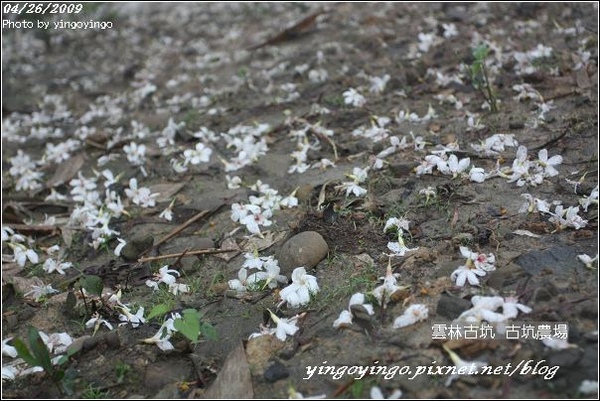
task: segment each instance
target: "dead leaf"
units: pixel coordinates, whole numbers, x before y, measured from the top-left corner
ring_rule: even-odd
[[[533,237],[534,238],[541,238],[541,236],[533,233],[531,231],[525,230],[516,230],[512,232],[517,235]]]
[[[500,344],[499,341],[492,339],[479,339],[475,340],[463,339],[454,339],[446,342],[445,345],[448,349],[453,350],[460,350],[461,357],[468,359],[475,357],[481,354],[482,351],[487,350],[493,350],[499,347]]]
[[[585,68],[581,68],[575,72],[575,74],[577,85],[580,89],[587,89],[592,87],[592,83]]]
[[[153,185],[149,187],[151,193],[157,193],[160,195],[156,199],[157,203],[170,201],[175,194],[188,182],[184,181],[185,182],[173,183],[167,182]]]
[[[41,279],[37,277],[29,278],[14,276],[8,281],[12,284],[15,290],[19,294],[24,294],[32,290],[32,285],[40,286],[44,284]],[[3,277],[5,273],[3,269]]]
[[[71,228],[66,225],[63,225],[61,229],[62,238],[64,243],[67,247],[70,247],[72,243],[74,234],[78,231],[80,230],[72,228]]]
[[[208,399],[250,399],[254,396],[249,365],[246,358],[246,354],[242,342],[239,342],[238,346],[229,354],[222,368],[219,372],[216,379],[208,390],[203,394],[203,398]]]
[[[436,133],[440,132],[441,128],[440,124],[433,123],[431,124],[428,126],[429,131]]]
[[[15,262],[5,262],[3,259],[2,264],[2,279],[3,283],[6,282],[10,282],[12,278],[16,276],[18,274],[24,269]]]
[[[73,156],[66,161],[58,165],[54,174],[47,182],[46,185],[47,188],[52,188],[65,183],[69,182],[81,169],[85,161],[85,157],[83,153],[80,153],[74,156]]]
[[[25,220],[31,219],[31,213],[22,206],[22,204],[14,202],[10,202],[5,204],[3,208],[2,219],[2,224],[24,224]]]
[[[214,256],[222,259],[228,262],[230,260],[236,256],[242,251],[238,244],[237,243],[234,238],[226,238],[222,243],[220,249],[225,250],[237,250],[240,252],[231,252],[219,254],[214,255]]]
[[[263,233],[263,238],[257,237],[249,237],[243,240],[240,246],[243,251],[248,252],[261,251],[268,248],[275,243],[276,243],[283,239],[287,236],[287,231],[278,231],[276,232],[270,231]]]

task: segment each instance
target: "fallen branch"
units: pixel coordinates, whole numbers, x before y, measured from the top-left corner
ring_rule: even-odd
[[[39,233],[52,235],[57,233],[61,230],[58,226],[50,225],[37,225],[15,224],[9,224],[8,226],[17,231],[24,234],[30,234]]]
[[[142,257],[138,259],[138,263],[142,263],[171,258],[181,258],[189,256],[209,254],[217,254],[231,252],[239,252],[239,250],[212,249],[205,249],[201,250],[193,251],[190,252],[186,251],[179,253],[162,255],[151,257]]]
[[[321,9],[306,17],[291,27],[283,31],[271,38],[257,45],[254,45],[246,50],[255,50],[266,46],[277,45],[281,43],[295,39],[303,34],[306,34],[315,24],[317,17],[328,12],[325,10]]]
[[[195,222],[208,215],[210,215],[219,210],[219,209],[226,204],[221,204],[215,208],[208,210],[204,210],[195,215],[191,218],[179,226],[174,229],[150,248],[143,252],[141,255],[143,255],[150,251],[151,249],[155,249],[178,234],[186,228]]]

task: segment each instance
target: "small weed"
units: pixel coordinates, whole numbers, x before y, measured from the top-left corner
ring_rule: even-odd
[[[327,270],[328,269],[330,269],[336,262],[339,258],[339,256],[337,253],[333,252],[329,252],[326,258],[326,262],[325,262]]]
[[[353,398],[358,399],[362,398],[363,396],[362,395],[365,389],[365,385],[364,381],[360,380],[356,380],[352,385],[350,389]]]
[[[324,103],[328,106],[342,107],[345,105],[343,96],[341,95],[333,95],[331,96],[325,96],[324,99]]]
[[[44,275],[45,273],[42,262],[38,264],[26,266],[23,270],[24,270],[25,276],[29,278],[34,277],[40,277]]]
[[[214,289],[216,284],[222,283],[226,283],[228,281],[227,280],[224,274],[220,272],[217,272],[212,278],[206,294],[207,297],[213,297],[218,295],[215,291]]]
[[[127,375],[131,370],[131,366],[128,364],[124,362],[120,361],[118,361],[115,366],[115,373],[117,377],[117,384],[118,382],[120,384],[124,382],[125,378]]]
[[[186,127],[197,126],[201,120],[202,116],[200,114],[197,110],[191,109],[193,110],[188,110],[185,114],[182,120],[186,123]]]
[[[171,293],[165,286],[160,286],[155,290],[153,291],[152,296],[151,305],[155,305],[164,304],[174,306],[176,302],[176,296]]]
[[[96,399],[107,398],[108,396],[108,392],[100,389],[91,384],[81,393],[81,398],[86,399]]]
[[[480,91],[489,105],[492,112],[497,113],[498,111],[497,100],[489,78],[488,67],[487,69],[486,60],[490,49],[485,44],[481,44],[472,50],[472,54],[474,58],[473,63],[468,68],[472,85],[476,90]]]
[[[370,290],[375,284],[376,279],[379,275],[377,268],[373,265],[368,265],[370,266],[363,267],[359,273],[350,276],[348,280],[346,280],[344,284],[325,288],[322,288],[313,298],[311,295],[311,305],[320,310],[324,309],[331,306],[331,304],[337,303],[341,300],[349,300],[350,296],[358,292],[364,292]]]

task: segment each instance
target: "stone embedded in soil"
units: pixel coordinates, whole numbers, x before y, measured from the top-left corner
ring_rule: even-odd
[[[579,365],[579,361],[580,361],[583,355],[583,351],[578,348],[569,348],[557,351],[547,357],[547,366],[561,366],[561,369],[573,368]]]
[[[84,335],[84,336],[74,339],[71,343],[67,348],[67,352],[70,356],[71,355],[78,353],[83,348],[84,342],[88,339],[92,337],[88,335]]]
[[[273,383],[279,380],[289,377],[289,372],[287,368],[279,361],[275,361],[270,365],[266,369],[263,376],[267,382]]]
[[[202,237],[195,235],[190,236],[178,236],[172,239],[162,246],[160,248],[161,253],[167,254],[184,252],[185,251],[191,251],[214,248],[214,241],[210,238],[206,237]]]
[[[82,346],[84,350],[88,351],[96,347],[99,341],[99,337],[89,337],[84,340]]]
[[[140,255],[148,249],[153,246],[154,241],[154,237],[149,234],[144,236],[130,239],[127,243],[123,248],[120,255],[123,260],[128,261],[134,261],[138,259]]]
[[[281,341],[274,336],[268,335],[262,335],[264,336],[254,337],[248,341],[246,347],[246,357],[251,371],[253,375],[263,375],[269,360],[284,347],[285,343]]]
[[[181,395],[178,387],[176,383],[172,383],[168,384],[164,387],[151,398],[158,399],[172,399],[181,398]]]
[[[542,284],[536,288],[533,293],[532,299],[537,302],[549,301],[555,298],[559,293],[559,292],[555,285],[549,280],[545,280]]]
[[[285,242],[278,254],[277,258],[282,271],[281,274],[289,276],[296,267],[304,267],[308,270],[313,268],[322,260],[326,257],[329,251],[329,247],[327,243],[320,234],[314,231],[305,231],[294,236]]]
[[[515,263],[519,265],[527,272],[533,275],[538,276],[544,269],[549,269],[554,273],[560,275],[571,275],[573,268],[578,265],[577,256],[580,253],[574,247],[562,245],[558,245],[544,250],[534,250],[523,254],[516,259]]]
[[[504,288],[515,284],[521,280],[526,279],[529,275],[519,266],[513,263],[509,263],[508,265],[498,269],[489,275],[489,277],[486,283],[488,286],[499,290]]]
[[[116,349],[120,347],[120,339],[117,333],[113,331],[110,331],[104,335],[104,340],[107,345],[110,349]]]
[[[157,362],[147,367],[144,373],[143,381],[144,385],[147,389],[156,390],[162,389],[169,384],[179,381],[188,381],[192,375],[192,369],[189,362],[187,362],[181,358],[173,358],[175,359]]]
[[[454,319],[458,317],[462,313],[466,310],[471,309],[471,302],[460,298],[454,297],[444,294],[442,294],[438,303],[436,313],[441,317],[449,319]]]

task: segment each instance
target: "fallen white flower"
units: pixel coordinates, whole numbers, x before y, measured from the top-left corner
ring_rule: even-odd
[[[393,328],[400,328],[408,326],[416,323],[423,320],[427,319],[428,315],[428,309],[425,305],[421,304],[414,304],[409,307],[402,315],[396,318],[393,324]]]

